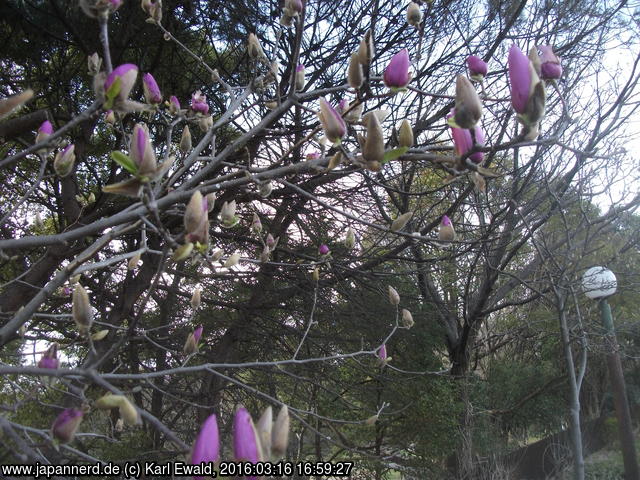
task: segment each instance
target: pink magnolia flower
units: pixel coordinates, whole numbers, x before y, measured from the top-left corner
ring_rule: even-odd
[[[477,56],[472,55],[467,58],[467,65],[469,70],[470,76],[474,79],[482,80],[486,76],[488,71],[488,67],[487,63]]]
[[[407,86],[410,80],[409,68],[410,64],[409,55],[407,49],[403,49],[393,56],[385,70],[383,76],[384,84],[391,88],[403,88]]]
[[[330,251],[329,247],[325,244],[321,244],[318,250],[320,255],[327,255]]]
[[[162,96],[158,85],[155,79],[150,73],[143,74],[143,85],[144,95],[147,103],[152,104],[159,104],[162,100]]]
[[[450,219],[447,215],[443,215],[442,219],[441,220],[441,224],[444,226],[452,226],[452,223]]]
[[[157,163],[155,155],[149,136],[147,129],[141,124],[135,124],[130,146],[130,156],[138,168],[138,174],[143,176],[152,174],[156,171]]]
[[[193,465],[197,465],[203,462],[218,462],[220,457],[220,449],[219,432],[216,415],[212,413],[205,421],[192,447],[190,463]],[[193,480],[200,480],[206,478],[197,476]]]
[[[203,332],[203,327],[204,326],[200,325],[194,330],[193,334],[196,344],[198,344]]]
[[[179,101],[177,97],[172,95],[170,98],[169,109],[170,113],[174,115],[176,115],[180,110],[181,106]]]
[[[541,63],[541,77],[546,80],[557,79],[561,77],[563,70],[559,59],[550,45],[544,45],[538,47],[541,53],[540,57]]]
[[[59,360],[57,357],[57,344],[53,343],[48,349],[42,356],[37,364],[39,368],[50,369],[57,369],[59,366]]]
[[[110,88],[118,78],[120,81],[120,86],[119,91],[115,95],[114,99],[118,101],[125,101],[128,97],[137,79],[138,71],[138,67],[133,64],[124,64],[115,68],[107,77],[104,84],[104,89],[108,97]]]
[[[529,59],[515,44],[509,49],[508,62],[512,104],[515,111],[520,114],[525,114],[531,90],[533,68]]]
[[[378,351],[378,356],[381,361],[386,361],[388,357],[387,353],[386,344],[382,344],[382,345]]]
[[[35,139],[36,143],[42,142],[43,141],[47,139],[53,132],[53,127],[50,121],[46,120],[48,121],[43,122],[39,128]]]
[[[83,417],[83,412],[77,409],[69,408],[60,413],[53,423],[51,429],[52,436],[61,443],[69,443],[74,437]]]
[[[454,144],[455,151],[458,156],[463,156],[472,149],[474,145],[472,136],[470,130],[455,127],[451,127],[451,133]],[[473,128],[476,143],[481,146],[484,146],[485,138],[482,127],[478,124]],[[481,163],[484,158],[484,152],[474,152],[468,157],[475,163]],[[446,117],[449,118],[453,117],[454,113],[453,111]]]
[[[259,442],[258,435],[250,414],[244,407],[240,407],[236,412],[233,427],[233,439],[234,457],[237,462],[246,462],[257,463],[261,461],[261,447]],[[251,480],[255,480],[259,477],[247,477]]]
[[[209,110],[209,107],[206,101],[206,95],[202,94],[200,90],[198,90],[192,94],[191,105],[191,109],[196,112],[199,112],[203,114],[207,114]]]

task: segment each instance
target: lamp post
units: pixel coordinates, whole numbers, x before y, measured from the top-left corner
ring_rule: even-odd
[[[600,266],[593,266],[585,272],[582,279],[582,284],[585,295],[591,299],[597,299],[600,307],[601,317],[606,332],[607,360],[619,430],[626,480],[640,480],[640,470],[637,460],[629,407],[627,400],[626,389],[618,350],[618,346],[610,308],[606,298],[616,293],[617,284],[616,277],[610,270]]]

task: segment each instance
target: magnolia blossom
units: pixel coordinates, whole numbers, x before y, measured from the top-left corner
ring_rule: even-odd
[[[382,344],[382,345],[378,351],[378,358],[383,362],[385,362],[386,361],[388,357],[387,353],[386,344]]]
[[[303,64],[299,64],[296,68],[295,79],[295,88],[298,92],[299,91],[303,89],[305,85],[305,67]]]
[[[198,112],[203,114],[207,114],[209,110],[209,107],[206,101],[206,95],[202,94],[200,90],[198,90],[192,94],[191,104],[191,108],[194,112]]]
[[[233,427],[233,441],[234,457],[237,462],[246,462],[257,463],[261,461],[261,448],[257,432],[250,414],[244,407],[240,407],[236,412]],[[255,480],[259,477],[252,476],[247,478],[251,480]]]
[[[51,429],[52,436],[61,443],[69,443],[74,437],[83,417],[83,413],[80,409],[69,408],[60,413],[53,423]]]
[[[488,67],[487,63],[483,61],[479,56],[472,55],[467,58],[467,64],[471,78],[477,80],[482,80],[486,76],[488,71]]]
[[[538,47],[541,53],[540,57],[541,65],[541,77],[546,80],[557,79],[561,77],[563,70],[559,59],[550,45],[544,45]]]
[[[141,124],[135,124],[133,133],[130,144],[130,150],[129,155],[137,166],[139,175],[144,176],[153,174],[157,168],[157,163],[155,153],[149,137],[148,131],[145,125]]]
[[[144,95],[147,103],[154,104],[159,104],[162,100],[162,96],[158,85],[155,79],[150,73],[143,74],[143,85]]]
[[[37,365],[39,368],[50,369],[57,369],[59,366],[59,360],[57,357],[57,344],[53,343],[42,356]]]
[[[53,127],[50,121],[46,120],[48,121],[43,122],[39,128],[36,137],[36,143],[39,143],[47,139],[53,132]]]
[[[455,231],[452,223],[450,219],[447,215],[443,215],[440,226],[438,237],[439,240],[444,242],[453,241],[455,238]]]
[[[407,49],[403,49],[394,55],[390,61],[384,72],[383,77],[384,82],[388,87],[397,89],[406,87],[410,81],[410,75],[409,70],[410,64],[409,55]]]
[[[220,458],[220,447],[219,432],[216,415],[212,413],[205,421],[192,447],[190,461],[191,465],[198,465],[204,462],[218,462]],[[193,479],[198,480],[206,478],[197,476]]]
[[[474,144],[470,129],[453,127],[451,127],[451,133],[454,144],[455,151],[458,156],[463,156],[473,148]],[[484,146],[485,139],[483,130],[478,123],[473,129],[476,144],[480,146]],[[484,158],[484,152],[474,152],[469,157],[474,163],[481,163]],[[453,110],[448,116],[448,119],[454,115],[454,111]]]
[[[71,145],[66,146],[62,151],[58,152],[54,160],[54,169],[57,175],[61,177],[66,177],[72,172],[76,157],[75,154],[75,148],[74,144],[69,144]]]
[[[324,98],[320,98],[320,111],[318,115],[322,124],[324,132],[331,143],[339,143],[344,135],[346,134],[346,124],[342,117]]]
[[[325,244],[321,244],[319,247],[318,251],[320,255],[325,255],[329,254],[330,250],[328,246]]]
[[[172,95],[170,98],[169,106],[169,110],[172,115],[175,115],[179,113],[181,106],[179,101],[177,97]]]
[[[537,74],[533,63],[517,46],[513,45],[510,49],[508,59],[511,94],[511,99],[514,110],[519,114],[519,121],[526,126],[537,128],[537,124],[544,115],[546,96],[545,89]]]
[[[133,64],[124,64],[115,68],[107,77],[104,83],[104,88],[105,94],[108,100],[112,100],[118,102],[122,102],[127,100],[136,81],[138,73],[138,67]]]

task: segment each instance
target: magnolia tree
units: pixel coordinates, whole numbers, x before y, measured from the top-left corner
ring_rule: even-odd
[[[5,137],[0,162],[2,176],[0,330],[4,445],[9,453],[5,463],[78,464],[181,462],[201,468],[190,473],[207,476],[210,461],[226,476],[301,476],[330,474],[379,479],[389,467],[420,479],[457,457],[459,477],[474,478],[473,407],[466,383],[484,326],[495,315],[515,309],[546,294],[532,283],[549,257],[538,236],[571,203],[615,205],[608,213],[591,213],[590,221],[562,223],[565,238],[576,238],[599,222],[611,224],[620,213],[636,209],[639,198],[625,187],[638,176],[624,147],[634,133],[625,127],[637,107],[638,37],[627,3],[465,2],[453,6],[445,2],[328,2],[293,0],[251,5],[243,3],[83,0],[68,12],[56,3],[8,4],[5,29],[14,38],[40,46],[3,61],[0,133]],[[620,48],[618,37],[634,55],[617,65],[604,55],[606,48]],[[426,438],[440,430],[457,432],[436,446]],[[242,471],[220,461],[249,461]],[[428,393],[437,402],[426,406],[418,399]],[[52,29],[38,30],[46,14]]]

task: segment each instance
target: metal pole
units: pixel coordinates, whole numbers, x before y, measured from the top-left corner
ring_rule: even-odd
[[[601,314],[601,318],[606,330],[607,356],[607,360],[618,425],[625,472],[625,480],[640,480],[640,470],[637,459],[629,406],[627,400],[626,389],[612,317],[610,306],[604,297],[599,302]]]

